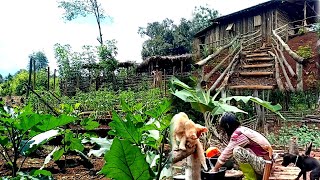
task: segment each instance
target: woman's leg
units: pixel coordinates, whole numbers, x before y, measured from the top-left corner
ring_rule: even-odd
[[[250,164],[256,173],[260,175],[263,175],[265,163],[265,160],[261,157],[259,157],[254,154],[248,150],[244,148],[240,147],[235,147],[233,151],[233,156],[235,160],[236,160],[238,164],[242,163],[246,163]]]

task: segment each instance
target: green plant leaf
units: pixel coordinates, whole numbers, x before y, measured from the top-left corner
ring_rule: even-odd
[[[100,124],[96,121],[92,120],[94,119],[88,118],[83,119],[80,123],[81,127],[82,126],[87,130],[93,130],[97,128],[97,126],[98,128]]]
[[[0,136],[0,143],[2,146],[6,146],[8,144],[9,140],[8,136]]]
[[[164,101],[160,103],[162,104],[160,104],[156,107],[150,110],[145,112],[145,114],[146,114],[154,118],[158,118],[168,112],[171,108],[171,106],[172,102],[167,100]]]
[[[30,173],[31,176],[37,176],[41,175],[48,176],[52,176],[52,173],[50,171],[44,170],[32,170]]]
[[[122,120],[116,112],[113,112],[112,119],[113,121],[109,123],[109,126],[113,129],[118,137],[121,137],[128,140],[133,143],[138,144],[141,142],[141,134],[140,129],[136,128],[134,124],[132,123],[136,120],[134,120],[134,116],[127,112],[126,121]]]
[[[146,157],[141,152],[140,148],[131,144],[129,140],[120,140],[116,137],[113,141],[110,151],[106,153],[105,158],[106,164],[100,172],[110,178],[122,180],[148,180],[152,178],[150,171],[149,165],[146,161]]]
[[[64,153],[64,149],[62,148],[58,150],[53,153],[53,157],[54,161],[56,161],[60,159]]]

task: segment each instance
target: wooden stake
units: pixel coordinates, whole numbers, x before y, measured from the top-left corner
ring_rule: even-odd
[[[47,89],[49,92],[50,88],[50,69],[48,65],[47,70]]]
[[[36,62],[34,58],[33,61],[33,87],[31,88],[35,89],[36,77],[36,64],[35,66]]]
[[[53,86],[53,90],[55,93],[56,80],[56,69],[54,69],[54,79]]]

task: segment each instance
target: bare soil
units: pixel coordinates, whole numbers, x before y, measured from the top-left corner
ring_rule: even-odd
[[[311,47],[312,53],[313,54],[311,58],[306,60],[305,59],[306,63],[303,64],[303,72],[304,90],[309,90],[314,88],[318,85],[317,80],[320,78],[319,67],[317,67],[319,64],[320,57],[317,51],[317,43],[318,37],[316,33],[314,32],[308,32],[308,33],[294,37],[288,41],[288,44],[291,49],[296,52],[298,50],[299,46],[304,46],[308,45]],[[290,65],[293,69],[295,72],[296,70],[296,61],[285,51],[283,51],[285,57]],[[294,87],[296,87],[297,81],[296,77],[293,77],[289,76],[290,79]],[[285,83],[285,79],[282,73],[280,75],[283,83],[284,81]]]

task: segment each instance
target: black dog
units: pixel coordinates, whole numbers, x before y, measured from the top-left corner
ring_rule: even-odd
[[[309,157],[311,151],[312,143],[310,143],[310,144],[306,151],[304,155],[295,155],[287,153],[281,156],[283,156],[283,161],[282,165],[284,166],[288,166],[290,163],[294,163],[295,165],[296,166],[300,168],[301,170],[296,179],[297,180],[303,175],[303,180],[306,180],[306,172],[311,171],[310,176],[310,180],[319,180],[320,178],[320,164],[318,160],[312,157]]]

